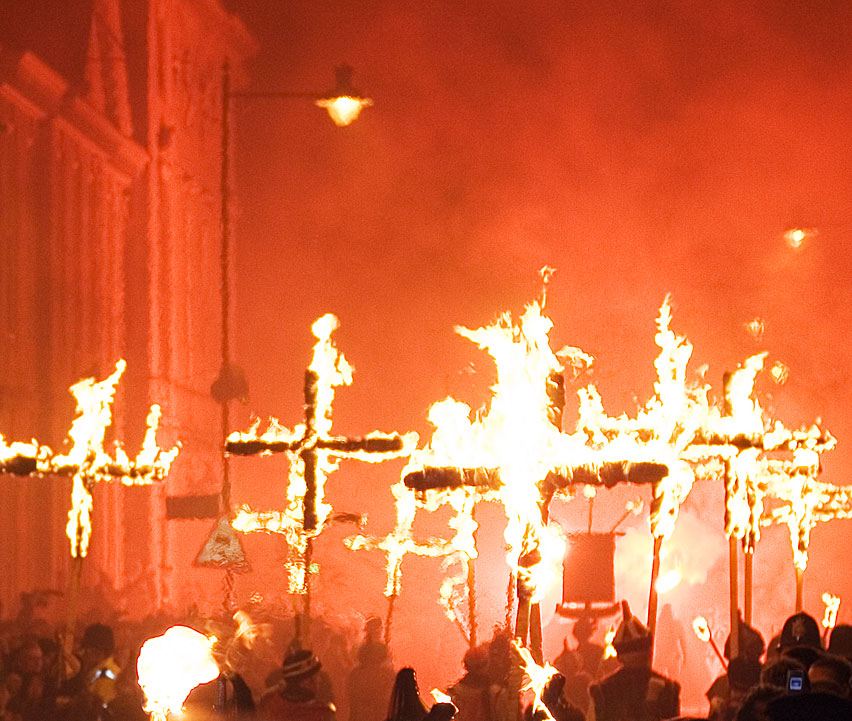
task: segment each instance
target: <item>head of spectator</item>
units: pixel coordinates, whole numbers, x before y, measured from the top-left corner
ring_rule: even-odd
[[[826,654],[815,660],[808,669],[808,677],[812,691],[817,692],[830,693],[845,698],[850,698],[850,682],[852,678],[852,664],[843,657]]]
[[[852,626],[845,624],[838,624],[831,632],[828,649],[829,653],[846,658],[848,660],[852,660]]]
[[[760,675],[760,685],[775,688],[782,692],[786,692],[788,680],[788,675],[791,671],[800,672],[806,675],[806,668],[801,662],[795,659],[787,657],[782,657],[764,666]]]

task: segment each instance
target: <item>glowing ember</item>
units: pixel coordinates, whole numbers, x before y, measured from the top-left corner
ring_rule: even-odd
[[[776,361],[771,368],[770,373],[775,383],[779,385],[784,385],[787,381],[789,377],[789,369],[783,362]]]
[[[553,717],[541,699],[542,694],[548,682],[557,671],[549,662],[545,662],[544,666],[540,666],[536,663],[528,649],[520,644],[516,638],[511,643],[520,656],[528,681],[521,691],[532,691],[534,697],[533,702],[533,711],[544,711],[549,719]]]
[[[700,615],[693,620],[692,625],[694,631],[699,640],[706,643],[711,640],[711,634],[709,626],[705,618]]]
[[[758,341],[762,340],[765,330],[765,325],[763,319],[759,318],[755,318],[745,324],[746,331],[754,340]]]
[[[799,249],[804,245],[805,241],[810,239],[817,235],[816,229],[810,228],[795,227],[787,229],[784,234],[784,239],[789,246],[794,249]]]
[[[824,629],[829,630],[834,628],[836,624],[838,611],[841,601],[840,597],[835,596],[825,591],[822,595],[822,600],[825,605],[825,609],[824,616],[822,620],[822,625]]]
[[[165,721],[171,716],[179,716],[187,697],[193,688],[216,679],[220,673],[212,653],[212,648],[216,640],[185,626],[172,626],[162,635],[147,640],[142,646],[137,663],[137,674],[139,685],[145,696],[145,711],[151,714],[152,721]]]

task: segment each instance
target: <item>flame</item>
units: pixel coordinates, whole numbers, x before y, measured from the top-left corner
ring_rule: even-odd
[[[436,703],[453,703],[452,699],[449,695],[437,688],[433,688],[430,692],[433,698]]]
[[[218,678],[219,670],[211,651],[216,640],[188,627],[179,625],[170,627],[163,635],[148,639],[142,646],[137,663],[137,674],[139,685],[145,696],[145,711],[151,714],[152,721],[165,721],[171,716],[180,716],[187,695],[197,686]]]
[[[366,98],[362,98],[345,95],[332,98],[325,98],[319,99],[314,103],[319,107],[326,109],[333,122],[339,127],[347,127],[357,119],[362,109],[373,105],[373,100]]]
[[[604,637],[605,647],[603,657],[604,661],[611,658],[617,658],[617,652],[613,644],[616,633],[616,629],[614,625],[610,625]]]
[[[544,711],[549,719],[553,718],[546,706],[540,699],[550,678],[558,672],[549,662],[545,662],[544,666],[540,666],[536,663],[528,649],[522,645],[518,639],[513,639],[512,644],[519,655],[528,681],[521,691],[532,691],[534,697],[533,704],[533,711]]]
[[[772,365],[770,372],[775,383],[779,385],[783,385],[787,382],[789,375],[789,368],[779,360]]]
[[[699,616],[693,619],[692,626],[694,631],[699,640],[706,643],[710,642],[711,638],[711,634],[709,626],[706,619],[702,616]]]
[[[475,528],[471,513],[478,501],[499,501],[507,517],[505,533],[507,564],[533,602],[539,600],[550,583],[560,577],[564,543],[554,524],[546,523],[547,504],[554,493],[572,497],[572,487],[544,488],[549,474],[573,478],[574,469],[583,468],[583,478],[595,477],[604,464],[612,462],[651,462],[667,466],[668,474],[655,484],[649,518],[652,535],[661,541],[671,537],[681,507],[697,479],[727,479],[725,531],[754,551],[762,524],[784,522],[790,526],[795,548],[807,548],[809,524],[823,517],[852,517],[852,500],[836,488],[796,483],[797,473],[813,479],[819,469],[819,454],[834,447],[835,440],[817,426],[795,431],[766,418],[754,392],[755,380],[764,367],[766,353],[754,354],[726,379],[722,403],[712,401],[702,373],[690,381],[686,371],[694,349],[686,338],[672,331],[671,301],[667,296],[659,310],[655,340],[660,352],[654,362],[657,374],[653,395],[635,416],[610,417],[594,384],[578,390],[579,416],[573,433],[562,430],[561,408],[553,407],[560,400],[547,393],[562,365],[549,346],[550,319],[543,312],[543,300],[529,305],[517,322],[504,313],[494,324],[473,330],[459,326],[455,330],[491,355],[498,375],[486,406],[475,414],[467,404],[450,397],[431,406],[428,419],[435,428],[428,446],[413,453],[403,476],[457,469],[466,486],[430,487],[428,491],[412,491],[399,484],[394,489],[398,519],[394,530],[385,538],[355,537],[346,541],[350,548],[382,548],[388,556],[386,594],[399,593],[402,558],[407,553],[444,558],[445,570],[476,553],[471,534],[416,542],[411,532],[417,510],[432,510],[450,502],[456,511],[454,526]],[[457,592],[462,576],[451,574],[443,582],[440,596],[448,613],[462,598]],[[659,589],[671,589],[679,582],[680,569],[659,578]],[[591,499],[598,489],[587,481],[582,494]],[[792,455],[793,461],[778,460],[778,454]],[[767,515],[764,505],[769,498],[774,506]],[[808,488],[812,490],[810,500],[801,498]]]
[[[824,629],[829,630],[834,628],[836,624],[838,611],[841,601],[840,597],[835,596],[825,591],[822,595],[822,600],[825,605],[825,612],[822,621],[822,625]]]
[[[657,579],[655,586],[658,593],[662,594],[672,590],[678,586],[682,579],[680,568],[674,568],[660,575]]]

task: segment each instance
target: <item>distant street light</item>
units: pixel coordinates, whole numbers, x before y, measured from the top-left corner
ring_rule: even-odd
[[[336,84],[333,89],[315,101],[316,106],[326,109],[333,122],[340,127],[346,127],[357,119],[362,109],[373,104],[372,100],[362,96],[360,92],[354,89],[351,82],[353,69],[349,64],[335,67]]]

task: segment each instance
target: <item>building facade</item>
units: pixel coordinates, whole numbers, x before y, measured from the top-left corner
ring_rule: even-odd
[[[37,440],[61,450],[75,410],[68,386],[85,376],[107,377],[120,357],[129,362],[114,405],[113,436],[133,454],[141,441],[149,404],[162,405],[161,445],[180,441],[183,447],[164,486],[131,488],[102,484],[95,487],[92,545],[84,567],[82,606],[104,604],[133,616],[203,604],[221,584],[221,574],[191,566],[214,521],[169,518],[167,497],[214,498],[222,486],[222,412],[209,391],[221,368],[222,286],[220,203],[222,68],[227,61],[239,83],[245,59],[254,52],[254,42],[242,23],[215,0],[59,0],[25,8],[0,30],[0,338],[0,431],[7,440]],[[70,499],[69,479],[0,477],[0,600],[13,612],[21,593],[67,588],[70,565],[65,525]]]

